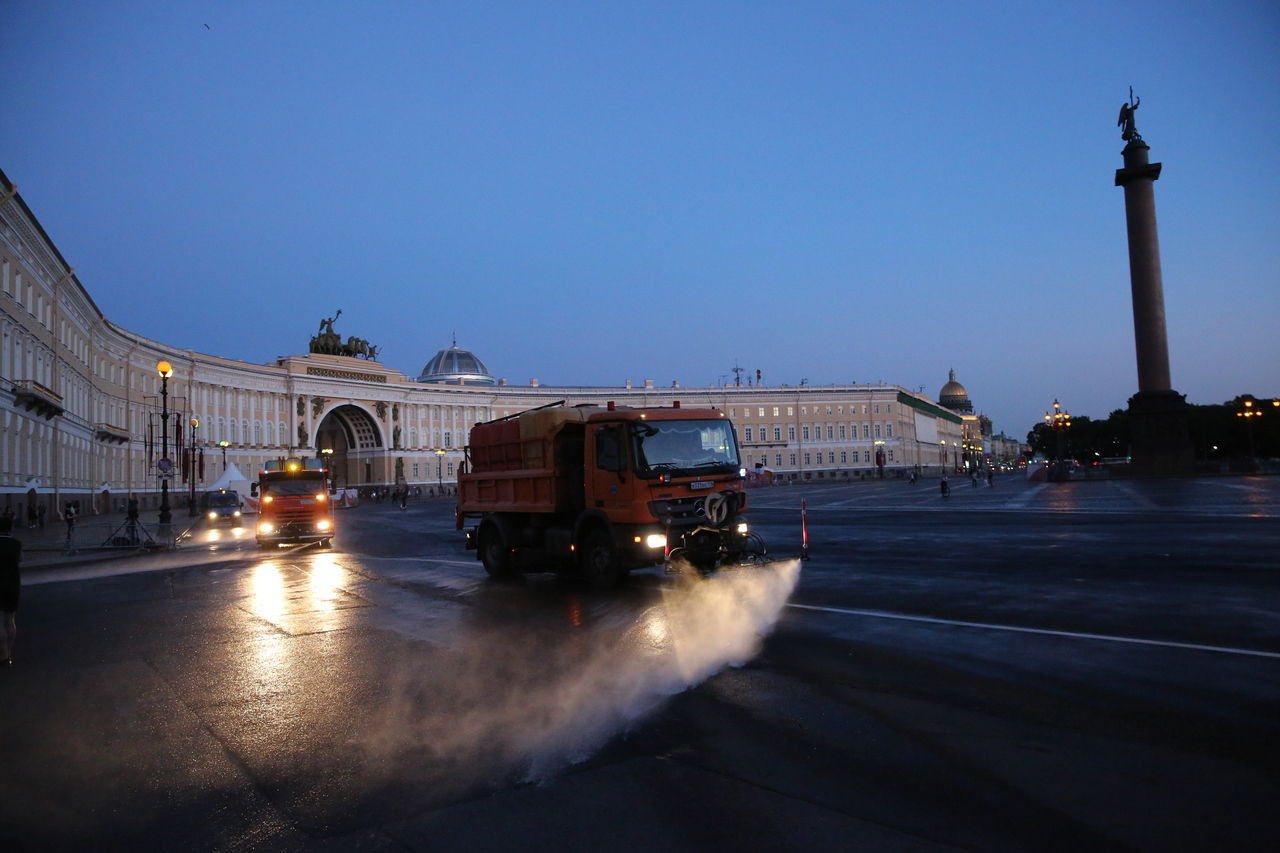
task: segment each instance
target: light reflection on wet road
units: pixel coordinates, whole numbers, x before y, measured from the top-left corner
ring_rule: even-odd
[[[1250,763],[1248,746],[1265,727],[1271,662],[1194,650],[1196,644],[1277,649],[1275,592],[1262,574],[1276,543],[1277,487],[1243,479],[1163,492],[1154,484],[1001,484],[994,489],[957,488],[948,502],[900,483],[756,492],[754,517],[778,553],[794,549],[796,502],[804,495],[814,518],[814,560],[694,581],[641,572],[619,593],[603,595],[547,575],[512,584],[494,584],[460,547],[444,504],[350,510],[333,548],[265,551],[224,538],[154,560],[127,561],[84,583],[54,583],[54,569],[25,597],[21,664],[0,683],[0,747],[30,785],[0,788],[2,815],[72,845],[87,838],[147,842],[158,825],[169,847],[304,849],[313,841],[386,831],[407,847],[437,846],[454,811],[484,806],[491,791],[510,795],[479,821],[508,825],[507,842],[557,807],[499,819],[526,780],[555,801],[584,779],[611,803],[608,820],[577,803],[597,842],[628,809],[638,766],[653,774],[645,786],[733,817],[713,838],[743,844],[769,837],[769,818],[804,803],[803,826],[879,828],[924,850],[945,836],[931,821],[943,809],[961,847],[1022,850],[1050,825],[1058,841],[1036,849],[1106,849],[1112,838],[1195,839],[1194,829],[1140,823],[1117,828],[1092,813],[1062,817],[1078,804],[1071,793],[1040,793],[1099,766],[1124,783],[1128,803],[1160,807],[1190,800],[1193,791],[1153,792],[1111,756],[1131,753],[1178,769],[1161,784],[1198,767],[1197,788],[1224,800],[1234,778],[1254,785],[1229,801],[1243,828],[1269,790]],[[667,824],[670,802],[645,817],[645,832],[670,841],[691,830],[680,819]],[[1134,646],[1090,634],[1139,636],[1188,644]],[[1214,758],[1214,770],[1184,758],[1180,738]],[[1171,742],[1148,744],[1153,714]],[[1024,754],[1055,768],[1043,777]],[[782,620],[760,659],[760,643]]]

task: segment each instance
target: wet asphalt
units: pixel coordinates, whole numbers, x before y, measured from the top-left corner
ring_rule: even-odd
[[[694,581],[647,569],[610,594],[547,573],[513,584],[492,584],[462,544],[444,500],[344,509],[335,548],[257,550],[242,530],[194,527],[176,550],[65,548],[30,534],[15,666],[0,672],[0,840],[7,849],[384,850],[1271,850],[1277,831],[1276,708],[1280,707],[1280,478],[1037,484],[1001,477],[992,489],[955,481],[947,499],[930,483],[815,484],[753,491],[750,515],[778,558],[772,565]]]

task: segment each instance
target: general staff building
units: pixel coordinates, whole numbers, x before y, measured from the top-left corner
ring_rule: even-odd
[[[991,445],[989,422],[974,415],[966,393],[952,375],[937,401],[894,384],[689,387],[657,386],[650,380],[613,387],[511,385],[494,378],[476,355],[455,345],[440,350],[415,378],[380,363],[366,342],[351,338],[342,345],[328,319],[303,353],[259,365],[196,352],[119,327],[104,315],[5,174],[0,174],[0,503],[19,511],[42,503],[55,514],[66,502],[79,501],[82,512],[118,511],[132,494],[146,507],[155,506],[162,468],[172,465],[168,487],[176,499],[205,489],[229,469],[251,478],[269,459],[322,455],[328,458],[338,486],[368,489],[399,485],[449,491],[462,463],[471,425],[554,402],[657,406],[715,406],[734,420],[745,466],[765,478],[783,482],[936,473],[1018,450]],[[162,361],[173,366],[166,383],[156,369]]]

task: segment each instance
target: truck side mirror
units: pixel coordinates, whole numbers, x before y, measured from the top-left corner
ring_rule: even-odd
[[[256,497],[258,493],[258,489],[259,485],[257,481],[253,481],[250,486],[251,491],[250,492],[251,496]]]

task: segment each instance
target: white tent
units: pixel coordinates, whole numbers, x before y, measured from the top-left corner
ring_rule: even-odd
[[[222,474],[212,485],[205,487],[204,491],[215,491],[222,489],[235,490],[243,497],[249,492],[249,481],[239,470],[235,464],[231,462]]]

